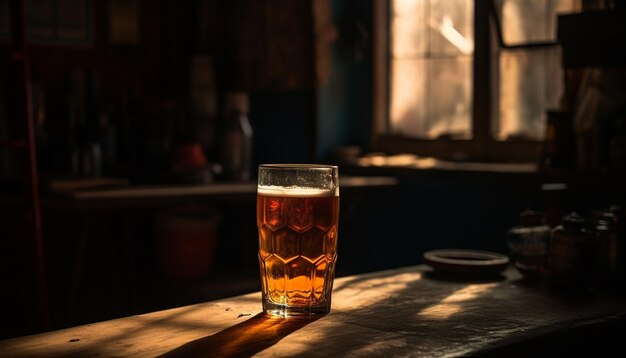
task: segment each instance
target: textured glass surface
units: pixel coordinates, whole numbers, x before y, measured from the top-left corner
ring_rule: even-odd
[[[425,132],[426,124],[426,109],[427,97],[425,88],[427,75],[425,59],[410,59],[408,60],[392,60],[391,65],[391,87],[390,106],[391,132],[394,134],[401,134],[412,137],[417,136]]]
[[[430,121],[427,131],[428,137],[437,137],[443,135],[451,135],[455,138],[462,138],[466,139],[471,137],[471,117],[472,83],[471,79],[472,59],[467,57],[456,57],[458,58],[428,60],[428,72],[429,80],[427,86],[427,90],[430,95],[428,107]]]
[[[580,7],[580,0],[496,0],[496,6],[502,28],[502,33],[504,42],[509,45],[533,42],[550,42],[556,40],[556,36],[557,14],[579,11]]]
[[[426,33],[426,0],[394,0],[392,6],[392,15],[391,30],[392,36],[391,41],[392,57],[400,59],[405,58],[413,58],[417,56],[424,56],[427,50]]]
[[[430,0],[428,10],[428,27],[429,49],[431,54],[436,57],[443,55],[471,55],[473,51],[473,2],[466,0]]]
[[[390,128],[392,133],[413,137],[434,138],[444,135],[466,138],[471,137],[471,94],[472,80],[471,67],[474,47],[473,38],[473,0],[392,0],[391,50],[390,75],[391,80],[390,113]]]
[[[498,96],[495,102],[496,109],[492,126],[494,137],[499,140],[515,139],[530,140],[541,140],[544,135],[546,116],[546,110],[558,108],[563,92],[563,75],[561,65],[560,52],[558,48],[547,48],[543,50],[522,49],[512,50],[501,49],[499,57]],[[557,14],[580,11],[580,0],[497,0],[497,6],[501,20],[504,41],[508,44],[520,44],[536,42],[549,42],[556,41]]]
[[[507,51],[500,54],[499,67],[500,71],[498,111],[494,125],[494,135],[498,140],[515,139],[541,140],[544,134],[545,126],[545,110],[558,108],[562,92],[563,73],[560,64],[560,54],[557,49],[547,50]]]

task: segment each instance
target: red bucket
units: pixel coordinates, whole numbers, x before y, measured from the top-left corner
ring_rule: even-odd
[[[207,277],[213,270],[215,262],[218,237],[218,230],[221,219],[221,213],[215,209],[198,207],[186,207],[161,213],[157,217],[157,253],[160,269],[164,278],[172,280],[197,280]]]

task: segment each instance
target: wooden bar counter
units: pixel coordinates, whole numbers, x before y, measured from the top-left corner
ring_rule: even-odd
[[[260,292],[252,294],[30,336],[0,341],[0,356],[16,357],[65,356],[164,356],[177,357],[264,356],[318,356],[323,357],[358,356],[545,356],[566,352],[611,354],[624,352],[624,315],[626,311],[626,301],[587,290],[566,293],[525,285],[517,272],[509,268],[498,280],[463,282],[437,278],[427,266],[415,266],[341,278],[335,281],[332,313],[317,319],[287,319],[267,318],[260,314]]]

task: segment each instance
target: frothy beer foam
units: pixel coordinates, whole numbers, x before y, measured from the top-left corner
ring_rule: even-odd
[[[311,188],[292,186],[294,187],[270,186],[259,186],[257,192],[259,195],[270,196],[293,197],[323,197],[338,196],[339,192],[339,188],[333,189],[327,189]]]

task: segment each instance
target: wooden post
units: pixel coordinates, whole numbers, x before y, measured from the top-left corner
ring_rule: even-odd
[[[45,267],[41,229],[41,213],[34,127],[34,122],[32,112],[32,98],[30,72],[24,16],[24,0],[10,0],[10,18],[12,39],[11,64],[14,69],[13,94],[14,119],[18,138],[22,145],[20,152],[24,161],[24,180],[27,199],[26,226],[28,246],[34,248],[32,255],[37,279],[38,328],[43,330],[49,328],[49,323]]]

